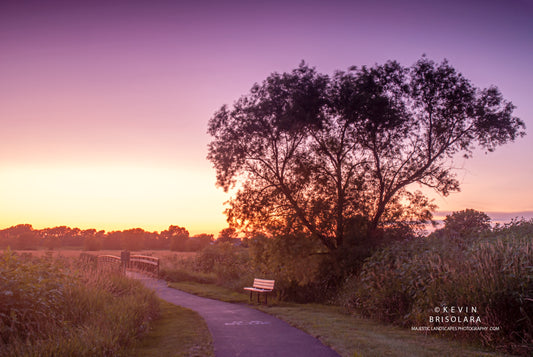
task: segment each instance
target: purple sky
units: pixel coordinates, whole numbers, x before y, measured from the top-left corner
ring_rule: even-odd
[[[159,231],[171,224],[186,226],[192,233],[217,232],[225,226],[223,202],[229,197],[214,187],[215,174],[206,158],[208,138],[206,132],[207,121],[222,104],[230,104],[273,71],[291,71],[302,59],[325,74],[354,65],[371,65],[393,59],[410,66],[423,54],[439,62],[444,58],[480,88],[495,84],[517,107],[515,114],[524,120],[529,130],[533,126],[531,97],[533,78],[533,4],[527,0],[489,1],[332,1],[249,1],[235,2],[199,1],[189,3],[174,1],[61,1],[2,1],[0,10],[0,228],[26,222],[38,227],[60,225],[114,229],[137,227]],[[449,211],[471,208],[487,211],[533,211],[533,165],[529,156],[533,153],[532,134],[489,155],[478,153],[473,160],[457,160],[463,192],[436,200],[441,209]]]

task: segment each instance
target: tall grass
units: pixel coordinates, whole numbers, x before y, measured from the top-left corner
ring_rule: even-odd
[[[404,326],[427,326],[437,324],[429,318],[436,315],[435,308],[452,307],[476,307],[478,312],[470,315],[478,315],[481,321],[473,324],[477,326],[498,327],[500,331],[454,332],[454,336],[461,335],[466,338],[480,341],[485,345],[521,354],[533,353],[533,327],[533,221],[527,222],[516,222],[484,236],[459,239],[455,237],[437,236],[395,244],[378,252],[365,262],[360,276],[349,278],[340,299],[345,306],[364,315]]]
[[[253,273],[250,259],[247,250],[243,248],[234,247],[229,243],[221,243],[207,247],[192,258],[169,257],[161,259],[160,275],[165,279],[172,282],[182,282],[186,281],[207,284],[216,284],[236,290],[242,291],[242,287],[250,283],[253,278]]]
[[[159,305],[154,293],[144,288],[140,282],[129,279],[115,272],[101,272],[91,269],[85,269],[74,262],[59,258],[21,258],[8,251],[0,257],[0,356],[116,356],[127,355],[137,339],[148,329],[149,324],[158,314]]]
[[[276,281],[275,288],[276,297],[280,300],[303,301],[307,302],[322,299],[322,284],[316,281],[319,274],[320,264],[323,260],[323,256],[315,254],[314,243],[302,236],[271,239],[256,239],[250,243],[250,248],[237,247],[226,242],[208,246],[193,258],[185,259],[178,257],[168,257],[161,260],[161,276],[171,282],[191,282],[205,284],[216,284],[240,292],[244,286],[250,286],[255,278],[272,279]]]

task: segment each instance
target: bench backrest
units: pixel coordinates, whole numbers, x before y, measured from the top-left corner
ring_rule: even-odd
[[[271,280],[259,279],[255,278],[253,283],[253,287],[256,288],[268,290],[273,290],[275,282],[275,280]]]

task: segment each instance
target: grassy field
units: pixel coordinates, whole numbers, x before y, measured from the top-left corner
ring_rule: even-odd
[[[82,252],[94,255],[112,255],[119,256],[123,250],[109,250],[87,251],[77,248],[75,249],[68,249],[48,250],[44,249],[32,250],[11,250],[19,254],[27,254],[36,257],[48,256],[55,257],[60,256],[69,258],[71,257],[78,258]],[[167,260],[182,259],[190,258],[196,256],[197,252],[174,252],[167,250],[143,250],[139,251],[131,251],[131,254],[146,255],[152,256]],[[0,254],[3,254],[4,250],[0,250]]]
[[[447,339],[415,332],[347,314],[340,307],[315,304],[299,304],[280,302],[271,297],[267,306],[250,303],[248,294],[238,292],[212,284],[189,282],[169,283],[169,286],[201,296],[234,303],[244,303],[285,320],[290,324],[307,332],[335,350],[342,356],[348,357],[363,356],[504,356],[507,355],[486,351],[478,347]],[[194,312],[161,301],[161,317],[155,321],[151,330],[134,348],[134,355],[141,356],[167,355],[172,356],[213,356],[212,341],[204,321]],[[162,265],[193,257],[198,253],[161,251],[139,251],[132,254],[150,255],[162,258]],[[20,254],[30,254],[34,257],[46,256],[53,257],[77,258],[84,251],[77,249],[16,251]],[[120,256],[120,250],[103,250],[86,253],[97,255],[107,254]]]
[[[44,251],[21,251],[0,255],[0,356],[90,356],[94,355],[135,356],[214,356],[211,336],[203,319],[193,311],[170,304],[156,298],[154,292],[147,289],[141,283],[110,271],[88,269],[82,265],[77,265],[80,250]],[[102,251],[98,253],[119,255],[121,251]],[[32,339],[31,345],[26,342],[27,337]],[[161,253],[173,255],[177,260],[176,254],[168,252]]]
[[[142,339],[134,349],[132,355],[140,357],[179,356],[196,356],[209,357],[214,355],[212,340],[205,321],[196,313],[190,310],[160,300],[160,318],[154,322],[154,326],[150,332]]]
[[[154,292],[146,288],[139,282],[125,277],[110,270],[98,270],[78,264],[77,259],[21,256],[10,253],[0,255],[0,356],[130,356],[129,350],[148,329],[159,313],[159,304]]]
[[[409,330],[387,325],[345,313],[339,307],[316,304],[299,304],[279,302],[274,300],[267,306],[250,303],[251,306],[277,317],[321,340],[324,344],[330,346],[343,357],[368,356],[459,356],[507,356],[507,355],[484,350],[478,347],[443,338],[413,332]],[[244,293],[239,293],[216,285],[187,282],[171,283],[168,286],[201,296],[233,303],[249,303],[249,296]]]

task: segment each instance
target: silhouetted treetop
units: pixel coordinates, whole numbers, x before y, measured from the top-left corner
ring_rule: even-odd
[[[348,226],[360,215],[369,221],[368,235],[372,236],[379,228],[402,222],[429,220],[434,206],[419,192],[410,190],[412,183],[428,186],[445,195],[460,188],[451,165],[451,158],[459,153],[469,158],[476,146],[492,151],[497,147],[524,135],[524,123],[512,115],[514,106],[504,99],[496,87],[481,89],[475,87],[446,61],[436,63],[423,57],[410,67],[404,67],[393,61],[371,67],[352,68],[327,77],[304,63],[289,73],[273,73],[260,84],[256,84],[231,107],[223,106],[209,121],[208,131],[213,137],[208,154],[217,172],[217,184],[226,191],[237,183],[237,189],[226,212],[231,226],[265,230],[306,230],[317,237],[331,250],[342,247],[346,231],[355,231]]]

